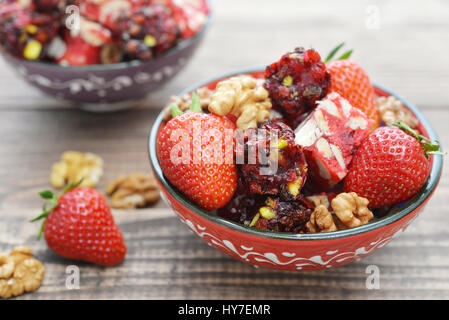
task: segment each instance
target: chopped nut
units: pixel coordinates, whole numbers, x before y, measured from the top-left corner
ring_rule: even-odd
[[[256,224],[260,217],[260,215],[258,212],[253,218],[249,225],[249,227],[252,227]]]
[[[112,197],[111,205],[115,208],[121,208],[144,207],[159,200],[160,194],[159,188],[154,177],[143,173],[134,173],[128,176],[120,176],[114,181],[113,181],[107,186],[106,193]]]
[[[0,298],[7,299],[11,297],[20,295],[26,292],[31,292],[37,290],[40,286],[45,274],[45,269],[42,263],[32,257],[32,250],[25,246],[18,246],[13,249],[9,255],[4,254],[0,254],[0,269],[5,265],[9,266],[8,272],[4,273],[5,277],[0,280]],[[2,266],[1,261],[8,262]]]
[[[373,218],[373,214],[368,208],[369,201],[365,198],[359,197],[356,193],[352,192],[350,193],[342,193],[340,194],[332,200],[331,205],[335,213],[338,218],[346,227],[351,228],[366,224]]]
[[[0,254],[0,279],[6,279],[8,278],[13,274],[15,265],[13,261],[9,258],[9,255],[5,254]]]
[[[399,121],[401,121],[405,123],[412,128],[417,128],[418,124],[418,121],[411,111],[407,109],[403,103],[399,100],[393,96],[387,97],[378,97],[376,100],[377,107],[379,110],[382,121],[386,124],[389,125],[393,124]]]
[[[171,96],[169,104],[165,107],[164,112],[164,120],[167,121],[172,118],[170,104],[174,103],[178,106],[181,111],[185,111],[189,109],[192,101],[192,97],[189,93],[180,98],[175,96]],[[212,95],[213,91],[205,87],[197,89],[197,94],[199,98],[202,110],[207,109],[210,102],[210,98]]]
[[[337,230],[334,220],[331,214],[326,206],[319,204],[315,209],[306,225],[306,230],[308,233],[327,232],[331,232]]]
[[[210,112],[222,116],[231,114],[237,117],[237,128],[244,130],[251,128],[257,128],[258,124],[263,122],[269,118],[272,105],[270,100],[268,91],[263,86],[259,85],[257,80],[250,76],[242,76],[232,77],[217,84],[215,92],[211,97],[211,101],[208,108]]]
[[[271,219],[275,217],[275,212],[269,207],[268,207],[265,206],[260,208],[259,212],[262,217],[266,219]]]
[[[62,188],[67,183],[71,184],[76,183],[83,179],[81,186],[94,187],[99,181],[103,173],[103,160],[98,156],[92,153],[84,153],[73,151],[68,151],[62,154],[61,161],[53,165],[50,179],[52,185],[56,188]]]
[[[37,290],[40,286],[45,274],[45,269],[42,263],[37,260],[33,258],[30,258],[25,260],[20,264],[15,269],[13,277],[15,281],[21,281],[23,284],[26,292],[31,292]]]

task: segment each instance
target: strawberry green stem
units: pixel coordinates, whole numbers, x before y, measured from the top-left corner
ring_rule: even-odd
[[[335,55],[345,44],[344,42],[343,42],[338,45],[332,50],[331,51],[328,55],[324,61],[324,63],[326,63],[330,61],[331,61],[331,60]]]
[[[349,59],[349,58],[353,52],[352,48],[351,50],[349,50],[344,53],[339,57],[338,56],[337,60],[342,60]]]
[[[434,143],[428,138],[424,136],[419,134],[416,130],[413,129],[403,122],[399,121],[399,122],[393,124],[392,126],[396,127],[418,140],[418,141],[421,145],[426,155],[430,154],[439,155],[444,155],[446,154],[440,151],[440,146],[439,142],[435,140]]]
[[[39,193],[39,195],[44,199],[49,201],[45,202],[42,209],[42,213],[38,216],[29,222],[34,222],[43,219],[37,238],[39,240],[41,239],[47,218],[50,213],[55,209],[56,209],[58,205],[58,201],[59,197],[63,195],[69,191],[78,187],[82,183],[83,179],[74,184],[70,184],[63,190],[59,196],[55,195],[52,191],[46,190]],[[50,205],[49,209],[46,208]]]
[[[198,95],[196,91],[194,91],[192,95],[192,102],[189,111],[192,112],[200,112],[201,114],[202,110],[200,100]]]
[[[330,62],[337,53],[345,44],[344,42],[336,46],[328,55],[324,61],[324,63],[326,63]],[[349,58],[353,52],[353,50],[352,49],[345,52],[336,59],[337,60],[344,60]]]
[[[177,104],[173,103],[170,105],[170,109],[171,113],[173,119],[174,118],[179,115],[183,113],[180,109]]]

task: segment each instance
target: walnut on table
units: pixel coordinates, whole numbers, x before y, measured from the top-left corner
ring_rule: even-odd
[[[383,122],[388,125],[391,125],[400,121],[405,123],[409,126],[414,129],[418,127],[418,121],[411,111],[407,109],[403,103],[399,100],[393,96],[387,97],[378,97],[376,100],[376,104]]]
[[[231,114],[238,118],[236,123],[237,129],[244,130],[251,128],[257,128],[257,125],[263,122],[270,117],[270,111],[272,106],[268,91],[262,85],[258,83],[258,80],[250,76],[243,75],[229,78],[218,83],[214,93],[210,99],[210,103],[208,108],[210,112],[222,116]]]
[[[137,207],[144,207],[159,200],[160,196],[160,190],[154,177],[144,173],[137,172],[127,176],[120,176],[115,180],[113,181],[107,186],[106,193],[111,196],[111,203],[112,207],[121,209]]]
[[[94,187],[99,181],[103,173],[103,160],[99,156],[92,153],[83,153],[75,151],[67,151],[62,154],[61,161],[54,164],[52,168],[50,179],[52,185],[56,188],[61,188],[68,184],[73,184],[79,182],[82,178],[83,180],[80,186]]]
[[[13,277],[15,281],[21,282],[23,283],[25,292],[32,292],[38,289],[44,277],[45,273],[45,268],[41,262],[33,258],[28,258],[30,259],[26,259],[16,267]]]
[[[164,120],[167,121],[172,118],[171,109],[171,104],[173,103],[177,105],[181,111],[185,111],[189,109],[191,105],[192,101],[192,94],[187,94],[180,98],[176,96],[172,96],[168,105],[164,109]],[[213,91],[205,87],[197,89],[197,94],[200,101],[201,109],[206,110],[209,105],[210,101]]]
[[[11,260],[13,259],[10,259],[9,255],[3,253],[1,254],[0,255],[0,279],[6,279],[10,277],[13,274],[15,266],[14,261]]]
[[[26,292],[32,292],[37,290],[40,286],[45,275],[45,267],[41,262],[33,258],[32,257],[32,250],[25,246],[17,246],[8,254],[0,254],[0,269],[7,265],[8,265],[8,269],[12,264],[12,272],[9,268],[0,278],[0,298],[6,299],[20,295]]]
[[[34,255],[33,254],[32,250],[28,247],[23,245],[21,245],[13,248],[13,249],[9,255],[10,259],[14,262],[16,266],[18,265],[25,260],[30,258]]]

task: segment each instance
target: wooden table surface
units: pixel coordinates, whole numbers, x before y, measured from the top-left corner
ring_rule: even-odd
[[[414,1],[367,0],[363,1],[327,1],[216,0],[214,22],[202,46],[186,69],[175,79],[158,92],[148,97],[146,107],[113,114],[90,114],[43,95],[22,81],[4,62],[0,62],[0,208],[0,252],[10,250],[12,246],[25,243],[34,249],[38,258],[45,263],[47,271],[42,287],[35,293],[24,295],[20,299],[263,299],[346,299],[449,298],[449,171],[444,169],[440,185],[422,214],[405,233],[378,252],[358,262],[326,271],[294,273],[257,269],[228,257],[208,246],[188,230],[161,201],[151,209],[114,211],[115,217],[124,233],[129,251],[125,262],[118,267],[102,268],[76,262],[81,272],[80,290],[66,289],[66,267],[74,262],[61,259],[47,249],[44,241],[35,241],[38,225],[26,222],[38,213],[41,203],[36,192],[49,187],[49,170],[65,150],[93,151],[105,159],[105,174],[98,189],[104,192],[105,184],[119,174],[140,170],[149,171],[146,146],[148,133],[157,114],[169,96],[201,80],[241,68],[265,65],[279,58],[281,54],[299,45],[312,46],[324,53],[342,40],[355,49],[354,58],[368,71],[373,80],[397,92],[419,106],[438,132],[444,148],[449,150],[449,65],[448,60],[449,2],[444,0]],[[366,290],[366,267],[373,264],[380,268],[380,290]]]

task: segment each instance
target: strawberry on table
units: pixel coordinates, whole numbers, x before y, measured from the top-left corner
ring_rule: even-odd
[[[115,223],[109,207],[101,194],[93,188],[70,186],[58,197],[50,191],[40,192],[41,197],[49,201],[43,208],[43,213],[32,221],[44,219],[38,238],[43,234],[49,248],[62,257],[70,259],[90,262],[102,266],[112,266],[120,263],[124,260],[127,250],[121,231]],[[48,204],[52,207],[47,209]]]
[[[380,126],[380,118],[378,110],[376,106],[374,89],[367,73],[355,62],[351,60],[348,60],[352,52],[352,50],[346,52],[334,61],[330,61],[337,52],[344,44],[339,44],[328,56],[325,61],[327,68],[331,74],[331,83],[330,92],[336,92],[349,101],[351,105],[359,109],[366,114],[367,117],[374,121],[371,130]]]
[[[174,116],[159,132],[156,144],[157,155],[164,174],[171,183],[193,201],[205,209],[212,210],[222,207],[227,204],[232,197],[237,187],[237,171],[233,156],[234,145],[233,134],[236,125],[227,118],[211,114],[202,113],[198,96],[194,94],[192,100],[192,106],[189,112],[183,113],[178,109],[176,105],[172,105]]]
[[[434,144],[428,139],[402,123],[398,123],[393,127],[382,127],[375,130],[366,137],[357,151],[350,166],[348,175],[344,181],[345,192],[355,192],[360,196],[368,199],[371,208],[394,205],[411,198],[419,191],[427,180],[430,173],[431,163],[428,154],[441,154],[438,143]]]

